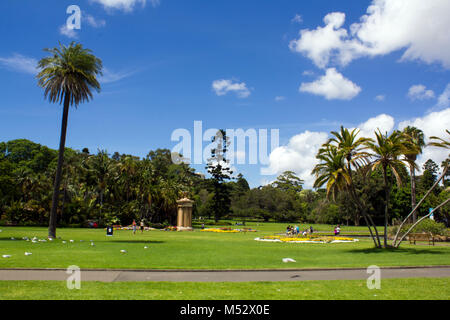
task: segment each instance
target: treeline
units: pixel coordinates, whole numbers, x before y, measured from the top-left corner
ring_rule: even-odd
[[[212,179],[206,178],[187,165],[173,163],[170,150],[164,149],[149,152],[145,158],[116,153],[112,155],[103,150],[92,155],[88,149],[79,151],[66,148],[58,214],[58,226],[87,226],[89,221],[97,221],[100,225],[115,224],[127,225],[135,219],[145,219],[150,225],[163,226],[176,224],[177,200],[185,193],[195,201],[194,217],[230,219],[293,222],[360,225],[364,223],[353,202],[344,192],[333,201],[327,198],[325,190],[308,190],[303,188],[303,181],[292,172],[285,172],[272,184],[252,189],[241,173],[231,181],[225,183],[230,195],[230,209],[219,217],[214,210],[214,191]],[[48,225],[57,160],[57,151],[27,140],[15,140],[0,143],[0,224]],[[369,179],[356,170],[353,178],[361,200],[365,204],[376,223],[383,224],[384,203],[383,174],[379,171],[374,171]],[[411,210],[411,190],[409,172],[405,169],[400,171],[404,184],[400,186],[394,185],[391,191],[390,210],[391,221],[405,217]],[[423,175],[416,177],[416,189],[417,199],[421,198],[437,179],[439,166],[430,159],[424,166]],[[437,188],[420,209],[419,215],[423,215],[449,195],[443,188]],[[448,206],[441,210],[436,219],[448,223],[449,211]]]

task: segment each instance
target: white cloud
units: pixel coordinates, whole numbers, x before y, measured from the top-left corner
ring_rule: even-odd
[[[344,66],[353,60],[365,56],[371,57],[385,55],[398,50],[404,50],[402,60],[418,60],[428,63],[440,63],[446,68],[450,68],[450,37],[447,36],[450,29],[450,19],[447,18],[450,11],[450,2],[446,0],[425,1],[421,0],[373,0],[371,4],[367,9],[367,14],[363,15],[358,23],[352,24],[348,30],[342,27],[345,21],[345,13],[333,12],[324,17],[325,27],[320,26],[313,30],[305,29],[300,31],[300,37],[290,42],[291,50],[302,53],[309,58],[320,68],[326,68],[331,62]]]
[[[305,186],[311,188],[314,182],[314,178],[311,174],[311,171],[318,162],[316,158],[317,151],[328,140],[328,134],[324,132],[313,132],[307,131],[291,138],[288,145],[279,147],[272,151],[269,158],[270,163],[268,167],[261,169],[261,175],[278,175],[286,171],[294,171],[301,179],[305,180]]]
[[[286,98],[287,97],[281,96],[276,96],[275,99],[276,102],[284,101]]]
[[[393,130],[395,125],[395,121],[393,117],[385,114],[381,114],[369,119],[365,122],[358,125],[357,127],[360,131],[359,133],[359,137],[375,138],[375,132],[379,130],[384,134]]]
[[[446,132],[450,127],[450,107],[444,110],[428,114],[423,117],[401,122],[398,129],[402,130],[408,126],[413,126],[422,130],[426,138],[426,142],[429,142],[430,136],[435,136],[447,139],[448,137]],[[448,157],[449,151],[443,148],[429,147],[425,147],[421,156],[419,156],[417,162],[420,168],[421,168],[428,159],[431,159],[439,165]]]
[[[233,80],[221,79],[213,82],[212,87],[215,92],[218,96],[222,96],[225,95],[230,92],[234,92],[241,98],[245,98],[249,97],[251,93],[244,82],[240,83],[234,82]]]
[[[318,95],[324,96],[328,100],[336,99],[345,100],[350,100],[357,96],[360,92],[361,88],[349,80],[347,79],[334,68],[326,69],[326,74],[317,80],[313,82],[307,83],[302,83],[300,87],[300,92],[306,92]]]
[[[298,14],[296,14],[294,18],[290,21],[293,23],[302,23],[303,21],[302,16]]]
[[[410,87],[407,95],[412,101],[416,100],[420,100],[431,99],[435,97],[435,93],[431,90],[427,90],[425,86],[423,85],[414,85]]]
[[[106,26],[106,21],[102,19],[96,19],[91,15],[87,14],[83,14],[82,17],[82,18],[86,23],[92,27],[97,28],[103,27]]]
[[[78,33],[74,30],[76,29],[68,28],[66,23],[59,28],[59,32],[60,34],[68,37],[69,38],[74,39],[78,38]]]
[[[116,72],[112,71],[107,68],[103,68],[102,72],[103,76],[99,78],[99,82],[104,84],[109,83],[117,82],[134,74],[136,72]]]
[[[130,12],[134,10],[135,6],[139,4],[143,7],[145,7],[147,2],[146,0],[91,0],[91,1],[99,3],[103,5],[105,9],[109,10],[113,9],[122,10],[126,12]],[[160,4],[160,0],[149,0],[150,4],[154,7],[156,7]]]
[[[446,108],[450,106],[450,82],[446,87],[444,91],[438,98],[438,100],[437,107],[442,108]]]
[[[281,146],[272,151],[269,157],[270,162],[268,168],[261,168],[261,175],[279,175],[285,171],[289,170],[294,172],[305,181],[305,188],[311,188],[316,178],[310,173],[318,162],[315,157],[319,149],[329,139],[329,133],[323,132],[315,132],[305,131],[303,133],[293,136],[285,146]],[[397,129],[402,130],[407,126],[415,126],[423,131],[428,140],[430,136],[447,137],[445,130],[450,128],[450,108],[441,111],[428,114],[424,116],[399,123]],[[394,118],[386,114],[381,114],[371,118],[357,126],[360,130],[360,136],[375,138],[374,132],[379,128],[382,133],[389,132],[396,128]],[[440,148],[430,147],[425,147],[422,155],[418,158],[417,163],[421,168],[428,159],[432,159],[439,164],[448,157],[448,150]]]
[[[375,100],[380,102],[385,101],[386,97],[385,95],[377,95],[375,98]]]
[[[302,75],[307,76],[312,76],[316,74],[314,72],[309,70],[305,70],[302,74]]]
[[[10,57],[0,57],[0,65],[2,65],[8,69],[15,71],[26,73],[34,75],[38,73],[38,67],[37,69],[38,62],[36,59],[24,56],[20,54],[14,54]]]

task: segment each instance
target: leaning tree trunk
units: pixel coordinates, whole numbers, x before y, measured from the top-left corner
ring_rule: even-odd
[[[415,173],[415,169],[411,164],[410,168],[411,194],[411,210],[413,210],[416,206],[416,192]],[[415,223],[417,220],[417,214],[415,211],[412,218],[412,222]]]
[[[57,212],[60,189],[61,180],[63,163],[67,128],[69,108],[70,104],[70,94],[66,92],[64,100],[64,105],[62,122],[61,133],[59,151],[57,168],[54,185],[54,190],[52,200],[52,206],[49,219],[48,238],[56,238],[56,232]]]
[[[387,168],[385,167],[383,167],[383,172],[385,188],[385,213],[384,232],[384,246],[386,249],[388,245],[387,241],[388,221],[388,213],[390,193],[388,181],[387,176]]]

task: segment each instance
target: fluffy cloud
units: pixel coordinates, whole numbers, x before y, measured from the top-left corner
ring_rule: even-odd
[[[311,171],[318,162],[315,157],[319,149],[329,138],[329,133],[306,131],[292,137],[287,145],[279,147],[272,151],[269,157],[269,167],[261,169],[261,175],[278,175],[288,170],[293,171],[304,180],[306,188],[311,188],[314,182],[315,177],[311,176]],[[384,114],[371,118],[357,126],[360,130],[360,136],[370,137],[374,138],[374,133],[379,128],[382,133],[389,132],[396,128],[401,130],[407,126],[415,126],[423,131],[427,139],[431,136],[447,137],[445,130],[450,128],[450,108],[437,112],[431,113],[421,117],[402,122],[396,127],[394,117]],[[439,164],[448,157],[448,150],[432,147],[426,147],[417,162],[421,168],[428,159],[432,159]]]
[[[399,125],[400,130],[408,126],[413,126],[422,130],[428,142],[431,136],[435,136],[443,138],[449,138],[446,132],[450,127],[450,108],[437,112],[433,112],[423,117],[401,122]],[[427,147],[423,149],[423,154],[419,157],[417,162],[420,168],[421,168],[428,159],[433,159],[439,166],[448,156],[449,152],[445,149],[433,147]]]
[[[394,129],[395,123],[394,118],[386,114],[382,114],[375,117],[369,119],[365,122],[358,125],[357,128],[360,130],[359,135],[360,137],[375,138],[375,132],[379,130],[382,133],[390,132]]]
[[[410,88],[407,95],[411,100],[420,100],[431,99],[435,97],[435,93],[431,90],[427,90],[425,86],[423,85],[414,85],[410,87]]]
[[[450,82],[446,87],[443,93],[439,96],[438,100],[437,107],[442,108],[446,108],[450,106]]]
[[[82,20],[92,27],[97,28],[98,28],[106,26],[106,21],[102,19],[99,20],[94,18],[92,15],[87,14],[83,14],[82,16]]]
[[[74,39],[78,38],[78,35],[74,28],[68,28],[66,24],[64,24],[59,28],[59,32],[60,34],[72,39]]]
[[[145,6],[147,2],[146,0],[91,0],[91,1],[99,3],[103,5],[105,9],[109,9],[107,10],[113,9],[122,10],[126,12],[129,12],[133,10],[137,4],[141,4],[142,7],[146,7]],[[149,0],[150,4],[154,7],[158,6],[160,4],[160,0]]]
[[[222,96],[225,95],[230,92],[234,92],[241,98],[245,98],[249,97],[251,93],[244,82],[240,83],[234,82],[233,80],[221,79],[213,82],[212,87],[215,92],[218,96]]]
[[[420,60],[426,63],[439,62],[446,68],[450,68],[450,37],[447,36],[450,29],[450,19],[447,18],[450,11],[450,2],[446,0],[425,1],[421,0],[373,0],[371,5],[367,8],[367,13],[360,18],[360,22],[352,24],[348,30],[342,27],[345,21],[345,13],[334,12],[325,16],[324,20],[325,26],[320,26],[313,30],[305,29],[300,31],[300,37],[290,42],[291,50],[302,53],[309,58],[320,68],[326,68],[331,62],[344,66],[353,60],[365,56],[373,57],[380,55],[385,55],[398,50],[405,50],[401,60]]]
[[[313,132],[307,131],[291,138],[288,145],[279,147],[272,151],[269,158],[270,162],[269,167],[261,169],[261,174],[266,175],[280,174],[286,171],[294,171],[304,180],[307,187],[312,187],[315,178],[311,176],[311,171],[318,162],[315,157],[319,148],[328,140],[328,134],[323,132]]]
[[[349,80],[347,79],[334,68],[326,69],[326,74],[317,80],[313,82],[307,83],[302,83],[300,87],[300,92],[306,92],[318,95],[324,96],[328,100],[336,99],[345,100],[350,100],[357,96],[360,92],[361,88]]]
[[[10,57],[0,57],[0,64],[6,68],[11,70],[34,75],[38,73],[38,67],[37,69],[38,62],[36,59],[24,56],[20,54],[15,54]]]

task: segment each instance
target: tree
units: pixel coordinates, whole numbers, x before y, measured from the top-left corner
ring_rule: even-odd
[[[272,183],[272,186],[281,190],[286,191],[292,191],[296,193],[302,191],[303,187],[304,181],[297,176],[296,176],[294,172],[290,171],[286,171],[278,177],[276,181]]]
[[[214,212],[216,222],[223,216],[229,212],[231,203],[230,195],[230,191],[227,184],[225,182],[231,179],[232,172],[229,166],[229,162],[226,158],[226,154],[230,143],[224,130],[219,130],[212,139],[212,142],[216,144],[216,147],[211,150],[211,157],[206,168],[211,176],[211,189],[214,193],[213,198],[213,203],[212,208]]]
[[[439,166],[433,161],[434,160],[428,159],[423,166],[423,174],[420,182],[424,190],[428,190],[435,182],[438,177]]]
[[[57,169],[55,178],[52,205],[50,214],[48,235],[50,239],[56,237],[56,222],[62,170],[64,158],[64,154],[69,108],[72,105],[78,106],[80,103],[87,102],[93,98],[92,90],[100,91],[100,85],[97,79],[97,75],[101,75],[102,65],[101,60],[94,56],[89,49],[85,49],[82,45],[72,42],[68,47],[60,44],[60,48],[43,49],[51,55],[44,58],[39,61],[38,66],[41,70],[37,76],[38,80],[38,85],[44,89],[44,96],[52,103],[56,103],[63,104],[63,113]]]
[[[384,239],[384,247],[388,247],[387,240],[388,226],[390,191],[391,193],[391,183],[388,176],[388,171],[394,175],[396,179],[397,185],[401,185],[402,183],[399,172],[400,168],[404,166],[404,163],[400,160],[400,156],[405,153],[405,149],[402,135],[399,131],[395,131],[390,135],[382,134],[379,129],[376,133],[376,142],[367,142],[366,145],[373,153],[371,155],[374,159],[369,165],[371,171],[375,171],[376,169],[381,168],[383,174],[385,194]]]
[[[327,182],[327,199],[330,195],[330,191],[333,196],[333,200],[336,201],[335,195],[339,192],[343,192],[349,195],[360,211],[365,220],[376,247],[380,247],[380,242],[377,229],[371,217],[367,212],[367,208],[358,196],[353,179],[353,169],[358,170],[365,164],[369,155],[365,150],[366,144],[372,140],[362,137],[358,139],[359,130],[355,129],[350,131],[342,126],[340,132],[332,132],[333,138],[329,139],[322,147],[319,151],[316,157],[320,162],[313,171],[317,178],[314,186],[320,187]]]
[[[416,167],[415,162],[417,160],[417,156],[422,153],[422,150],[425,145],[425,140],[423,131],[415,127],[408,126],[404,129],[402,133],[404,138],[405,146],[406,146],[404,155],[407,160],[410,171],[411,195],[411,210],[416,206],[416,182],[415,171]],[[417,213],[412,216],[413,224],[417,219]]]

